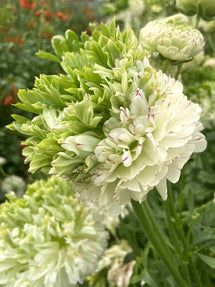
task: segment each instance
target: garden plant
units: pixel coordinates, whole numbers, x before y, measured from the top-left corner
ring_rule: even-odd
[[[56,69],[53,73],[38,71],[33,87],[19,89],[12,122],[6,128],[22,136],[22,154],[31,174],[41,172],[43,178],[27,185],[27,190],[23,196],[25,186],[15,193],[13,185],[6,188],[7,200],[0,205],[0,286],[11,287],[72,287],[76,286],[109,287],[211,287],[215,286],[215,207],[214,190],[215,152],[214,148],[215,134],[215,19],[215,6],[213,0],[139,1],[105,1],[100,11],[106,16],[107,23],[91,23],[87,31],[79,34],[70,29],[51,38],[52,50],[39,49],[37,56],[47,61],[43,68],[55,64]],[[34,6],[26,6],[27,11],[34,9],[38,3],[31,1],[22,1]],[[4,177],[4,157],[0,162],[1,172]],[[4,187],[10,183],[4,180]]]

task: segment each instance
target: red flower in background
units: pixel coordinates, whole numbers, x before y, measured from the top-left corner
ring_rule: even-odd
[[[4,42],[7,43],[12,42],[13,43],[17,43],[22,46],[24,45],[24,42],[22,38],[16,37],[12,37],[8,39],[4,39]]]
[[[10,92],[13,97],[13,98],[17,100],[18,96],[17,93],[18,92],[18,88],[16,86],[12,85],[10,87]]]
[[[66,19],[66,15],[61,12],[58,12],[56,15],[59,19],[64,20]]]
[[[47,20],[53,19],[54,16],[52,12],[48,10],[44,12],[44,18]]]
[[[13,97],[11,96],[9,96],[7,97],[2,100],[2,104],[6,106],[8,106],[12,104],[13,102]]]
[[[53,35],[51,33],[43,31],[41,34],[41,35],[43,38],[47,38],[47,39],[51,40],[51,39]]]
[[[92,31],[88,26],[87,31],[87,33],[90,37],[92,35]]]
[[[27,26],[30,28],[36,27],[36,22],[34,20],[30,20],[29,22],[28,20]]]
[[[43,13],[42,12],[38,10],[39,11],[35,11],[35,16],[39,16]]]
[[[31,1],[25,0],[20,0],[20,6],[24,8],[29,10],[33,10],[35,7],[35,3]]]
[[[86,6],[82,8],[82,11],[85,15],[88,11],[88,8]]]

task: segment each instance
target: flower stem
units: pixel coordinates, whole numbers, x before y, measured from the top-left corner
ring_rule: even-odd
[[[213,54],[214,57],[215,55],[215,44],[213,39],[212,38],[211,34],[209,32],[207,35],[208,42],[212,50]]]
[[[168,245],[167,240],[164,235],[150,207],[146,201],[141,204],[143,205],[141,205],[137,202],[133,200],[132,201],[132,205],[136,215],[145,233],[155,249],[162,259],[169,271],[172,275],[178,284],[179,286],[188,287],[189,285],[185,282],[180,273],[178,269],[177,263],[176,263],[174,254],[171,251]]]
[[[176,71],[175,79],[177,80],[180,74],[182,68],[182,64],[179,64],[177,68],[177,73]]]
[[[199,274],[193,261],[191,257],[190,260],[190,264],[193,275],[199,287],[203,287],[203,286],[200,280],[199,275]]]
[[[197,29],[201,18],[197,13],[196,18],[196,19],[195,23],[194,28]]]
[[[180,258],[183,263],[182,266],[182,270],[185,277],[190,286],[191,284],[189,271],[188,264],[188,256],[189,258],[188,251],[188,243],[185,237],[183,227],[181,221],[181,217],[175,206],[175,202],[173,197],[171,185],[169,183],[168,188],[168,199],[165,203],[164,208],[166,212],[170,234],[172,238],[172,242],[174,242],[174,245],[176,249],[176,251]],[[182,243],[183,247],[179,244]]]
[[[162,68],[163,73],[166,73],[167,69],[169,65],[169,60],[167,59],[163,61]]]

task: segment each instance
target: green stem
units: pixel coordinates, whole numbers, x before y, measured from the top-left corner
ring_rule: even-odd
[[[4,178],[8,176],[4,171],[2,167],[0,167],[0,177]]]
[[[212,50],[213,54],[214,57],[215,55],[215,43],[213,39],[212,38],[211,34],[209,32],[207,35],[208,42]]]
[[[174,225],[172,221],[172,218],[169,205],[169,202],[165,202],[165,209],[164,207],[166,215],[166,216],[168,223],[169,231],[172,241],[173,243],[174,241],[176,252],[179,254],[181,252],[180,247],[180,245],[178,237],[175,231],[175,229]]]
[[[163,61],[162,68],[163,73],[166,73],[169,63],[169,60],[167,59]]]
[[[167,240],[159,226],[159,225],[150,207],[146,201],[141,205],[137,202],[133,200],[132,201],[132,205],[136,215],[139,220],[142,227],[148,238],[152,244],[155,249],[163,260],[163,261],[166,265],[169,271],[172,275],[178,284],[179,286],[188,287],[187,283],[184,280],[178,270],[178,267],[176,262],[174,262],[174,255],[171,251],[167,243]]]
[[[190,277],[190,274],[188,265],[188,263],[191,268],[192,272],[190,273],[194,275],[194,276],[193,280],[196,282],[196,286],[202,287],[202,284],[195,266],[189,253],[189,240],[191,231],[191,227],[188,231],[187,238],[185,235],[181,219],[182,212],[181,214],[182,204],[180,201],[180,199],[182,196],[182,190],[183,182],[180,188],[179,202],[180,202],[181,205],[178,212],[177,211],[175,207],[175,202],[174,202],[172,190],[170,184],[168,187],[168,197],[170,204],[172,208],[173,215],[176,222],[177,231],[182,243],[183,243],[184,253],[182,256],[186,262],[186,266],[184,262],[183,265],[183,270],[187,280],[191,285]],[[183,181],[183,176],[182,178],[182,183]]]
[[[175,204],[172,193],[171,185],[169,183],[168,188],[168,198],[166,202],[165,203],[165,210],[167,218],[170,235],[175,248],[177,253],[181,259],[182,265],[182,270],[185,277],[190,286],[191,286],[190,276],[188,266],[188,259],[187,242],[185,238],[183,229],[181,225],[181,221],[179,217],[178,216],[177,211],[175,207]],[[182,246],[180,246],[180,241],[182,241],[183,245],[183,249],[182,251]],[[173,221],[174,219],[174,223],[173,225]]]
[[[177,70],[175,77],[176,81],[177,80],[180,74],[182,67],[182,63],[178,65]]]
[[[196,283],[197,281],[197,286],[202,287],[203,287],[203,286],[200,280],[198,272],[194,263],[191,257],[190,260],[190,266],[192,271],[193,277],[194,278],[195,278]]]
[[[196,18],[196,19],[195,23],[194,28],[197,29],[201,18],[200,17],[197,13]]]

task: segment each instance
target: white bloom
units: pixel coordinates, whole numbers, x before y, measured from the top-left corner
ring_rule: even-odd
[[[23,196],[24,193],[26,188],[26,184],[24,180],[20,177],[15,175],[10,175],[3,180],[1,184],[1,188],[4,193],[8,193],[13,192],[19,197]]]
[[[204,137],[200,132],[202,126],[199,122],[201,110],[198,104],[191,103],[183,93],[183,87],[181,83],[172,78],[168,77],[160,71],[156,72],[152,69],[148,67],[148,71],[144,71],[136,69],[130,70],[128,77],[133,84],[132,89],[128,95],[128,104],[113,110],[113,116],[105,122],[104,127],[105,138],[98,143],[94,152],[98,163],[92,171],[93,174],[91,179],[92,185],[88,180],[83,190],[81,183],[75,183],[77,189],[80,189],[81,196],[89,200],[96,201],[101,205],[110,208],[115,205],[121,205],[129,203],[131,199],[141,202],[145,199],[149,191],[156,187],[164,200],[167,198],[166,179],[174,183],[178,181],[181,173],[181,169],[188,160],[193,152],[198,152],[203,151],[206,147],[206,142]],[[117,96],[121,97],[119,91]],[[137,66],[141,67],[139,62]]]
[[[110,285],[110,286],[123,287],[127,287],[129,284],[130,279],[133,272],[133,268],[135,264],[135,260],[133,260],[126,264],[124,264],[124,260],[125,258],[132,250],[131,248],[126,241],[122,240],[119,244],[115,245],[114,245],[108,249],[106,249],[104,254],[102,258],[99,263],[99,268],[98,272],[104,269],[107,269],[107,279]],[[92,282],[96,281],[97,277],[97,273],[95,273],[88,279]],[[93,287],[92,283],[91,286]]]
[[[108,279],[109,283],[115,283],[115,286],[118,287],[127,287],[129,284],[130,279],[133,273],[133,269],[136,262],[134,261],[136,260],[133,260],[128,263],[123,265],[121,265],[116,262],[113,264],[108,272]]]
[[[187,18],[183,15],[179,14],[160,20],[156,20],[148,23],[145,27],[141,29],[140,34],[141,45],[152,53],[160,53],[164,57],[171,60],[178,62],[182,62],[189,61],[203,50],[204,44],[204,40],[202,34],[198,30],[194,29],[187,23]]]
[[[4,157],[0,157],[0,166],[4,165],[6,163],[6,159]]]
[[[93,273],[106,246],[107,235],[95,212],[86,207],[77,199],[73,197],[72,184],[59,178],[52,178],[47,181],[39,181],[29,186],[26,194],[23,199],[18,199],[10,195],[10,202],[4,203],[0,207],[0,285],[7,287],[18,287],[22,286],[35,287],[59,287],[77,286],[78,283],[82,283],[87,276]]]

